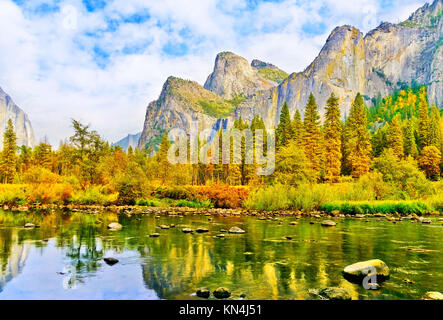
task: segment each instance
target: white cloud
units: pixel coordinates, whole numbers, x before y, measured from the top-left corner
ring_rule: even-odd
[[[89,13],[79,0],[65,0],[58,4],[61,9],[48,12],[36,11],[43,4],[52,4],[47,0],[24,2],[25,6],[19,6],[10,0],[0,0],[0,85],[30,117],[37,137],[49,136],[51,142],[56,144],[71,134],[70,118],[77,118],[90,124],[109,140],[114,141],[124,136],[141,130],[147,104],[158,97],[163,83],[168,76],[174,75],[203,83],[212,69],[216,52],[228,50],[235,52],[250,60],[256,58],[274,63],[288,72],[301,71],[315,58],[331,30],[337,25],[352,24],[366,32],[382,20],[396,22],[403,20],[426,1],[414,0],[393,0],[389,8],[381,9],[381,1],[371,0],[356,1],[342,0],[284,0],[277,2],[263,2],[249,8],[245,0],[166,1],[119,0],[109,1],[103,9]],[[163,49],[166,45],[176,46],[185,43],[189,51],[176,56],[165,53]],[[140,14],[141,21],[121,21],[122,17],[127,17]],[[106,53],[108,57],[94,55],[94,50]],[[150,19],[141,19],[148,13]]]

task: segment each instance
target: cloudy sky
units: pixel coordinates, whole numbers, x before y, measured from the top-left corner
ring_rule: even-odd
[[[219,0],[51,0],[0,0],[0,85],[30,117],[38,141],[47,135],[51,143],[56,144],[71,134],[70,119],[75,118],[89,124],[108,140],[115,141],[127,135],[141,131],[147,104],[158,97],[163,83],[168,76],[173,75],[203,83],[212,69],[216,53],[223,51],[232,51],[250,60],[256,58],[273,63],[288,72],[302,71],[316,56],[333,28],[338,25],[351,24],[366,32],[379,25],[381,21],[400,22],[427,1],[423,0]]]

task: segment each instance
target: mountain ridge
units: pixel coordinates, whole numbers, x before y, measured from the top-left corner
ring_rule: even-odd
[[[272,128],[277,125],[283,104],[288,103],[291,117],[297,109],[303,115],[308,96],[312,92],[316,98],[322,116],[327,99],[333,91],[340,99],[340,107],[343,115],[348,114],[352,101],[358,92],[364,95],[370,104],[370,98],[393,93],[400,85],[416,83],[428,85],[428,97],[431,103],[436,103],[438,107],[443,108],[443,20],[441,16],[443,9],[443,0],[436,0],[431,4],[427,4],[413,12],[405,23],[395,24],[384,22],[374,29],[365,34],[353,26],[345,25],[334,28],[316,58],[302,72],[292,73],[279,83],[263,79],[259,72],[261,66],[275,66],[255,59],[250,65],[247,60],[230,52],[223,52],[217,55],[213,72],[209,76],[203,88],[225,99],[239,97],[243,97],[231,114],[219,118],[201,111],[199,118],[206,117],[202,130],[210,127],[219,128],[222,121],[224,127],[230,127],[236,119],[250,120],[257,115],[263,118],[267,127]],[[165,120],[164,115],[148,111],[155,106],[151,103],[148,108],[141,140],[138,147],[143,148],[149,137],[153,127],[146,126],[146,122],[155,123],[156,119],[148,120],[148,116]],[[166,130],[174,127],[174,122],[163,121],[157,129]],[[178,110],[169,110],[163,105],[157,107],[168,113],[174,113]],[[189,118],[185,111],[175,117]],[[188,122],[181,122],[181,128],[186,128]],[[191,118],[197,117],[193,113]],[[161,96],[168,93],[162,92]]]

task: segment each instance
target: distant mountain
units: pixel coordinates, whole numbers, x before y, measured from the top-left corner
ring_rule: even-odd
[[[154,141],[159,141],[158,136],[166,130],[176,128],[189,129],[190,120],[198,120],[201,125],[200,129],[211,128],[230,127],[236,119],[250,120],[256,115],[260,115],[269,129],[275,127],[278,123],[282,107],[285,102],[289,105],[291,116],[298,110],[303,114],[308,97],[311,92],[315,95],[321,114],[323,114],[327,99],[333,91],[340,99],[340,105],[343,115],[348,113],[352,102],[358,92],[362,93],[370,104],[370,98],[392,94],[399,86],[415,83],[428,85],[428,99],[432,103],[443,109],[443,0],[436,0],[431,4],[426,4],[411,15],[409,19],[399,24],[383,23],[378,27],[365,35],[353,26],[342,26],[334,29],[316,59],[302,72],[289,75],[272,64],[256,60],[249,64],[245,59],[230,52],[223,52],[217,55],[214,68],[203,87],[196,83],[171,77],[166,81],[159,99],[148,105],[142,134],[139,143],[139,148],[144,148]]]
[[[120,146],[124,151],[127,151],[130,146],[133,148],[137,148],[139,139],[141,135],[141,131],[140,133],[134,134],[129,134],[124,138],[113,144],[114,145]]]
[[[13,123],[15,132],[17,137],[17,146],[25,145],[32,148],[35,144],[35,139],[31,123],[26,113],[15,104],[10,96],[6,93],[0,87],[0,150],[3,146],[3,134],[7,125],[8,120],[11,119]]]

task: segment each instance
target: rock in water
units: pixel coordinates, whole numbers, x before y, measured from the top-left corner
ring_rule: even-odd
[[[116,259],[111,257],[108,257],[103,259],[107,264],[111,266],[114,265],[120,261]]]
[[[193,233],[193,230],[189,228],[183,228],[182,231],[184,233]]]
[[[319,294],[322,298],[330,300],[352,300],[351,294],[347,289],[338,287],[330,287],[324,289],[319,292]]]
[[[388,267],[384,261],[377,259],[373,259],[375,260],[370,260],[353,264],[346,267],[343,271],[343,276],[348,280],[352,282],[357,281],[361,281],[365,277],[371,273],[374,268],[376,272],[377,280],[382,281],[388,279],[390,275],[390,271]]]
[[[170,229],[170,226],[166,225],[160,225],[159,228],[165,230]]]
[[[326,220],[322,222],[321,225],[327,227],[331,227],[336,226],[336,223],[334,221],[330,220]]]
[[[110,223],[107,227],[108,229],[113,230],[118,230],[122,229],[122,225],[116,222],[112,222],[114,223]]]
[[[196,231],[198,233],[205,233],[209,232],[209,230],[205,228],[199,227],[201,228],[197,228]]]
[[[152,233],[154,234],[150,234],[149,237],[160,237],[160,234],[158,233]]]
[[[23,226],[26,228],[34,228],[35,226],[35,225],[31,223],[27,223]]]
[[[422,300],[443,300],[443,294],[439,292],[428,292],[423,296]]]
[[[229,229],[229,233],[238,234],[244,234],[245,232],[245,231],[238,227],[233,227]]]
[[[222,287],[218,287],[213,293],[214,297],[216,297],[218,299],[225,299],[229,297],[230,297],[231,293],[230,293],[229,289]]]
[[[209,289],[205,288],[201,288],[197,290],[196,295],[201,298],[206,298],[206,299],[210,297],[210,293]]]

